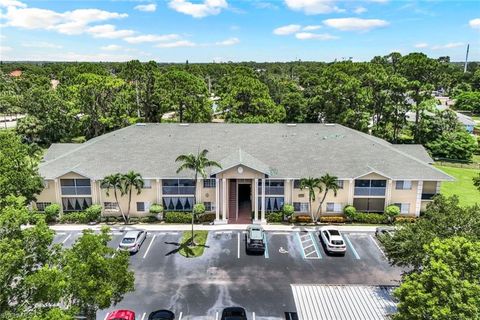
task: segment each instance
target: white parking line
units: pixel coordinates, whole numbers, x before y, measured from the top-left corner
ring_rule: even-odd
[[[72,234],[69,234],[62,242],[62,244],[66,244],[64,243],[70,238]]]
[[[276,235],[288,235],[291,233],[287,232],[272,232],[269,234]]]
[[[156,237],[156,235],[155,233],[150,243],[149,242],[149,246],[148,246],[146,251],[143,257],[143,259],[145,259],[154,241]]]
[[[180,320],[182,319],[183,313],[184,312],[180,312],[179,319]]]
[[[382,254],[386,261],[387,259],[388,261],[388,259],[385,253],[382,249],[378,243],[374,238],[372,235],[369,235],[370,238],[378,249]]]
[[[144,320],[146,315],[145,311],[142,316],[141,320]]]
[[[238,244],[237,257],[239,260],[240,258],[240,233],[237,233]]]
[[[347,243],[347,244],[357,260],[360,260],[360,256],[359,255],[353,246],[349,238],[346,234],[343,234],[344,237]]]
[[[66,235],[66,233],[64,232],[60,232],[56,233],[57,236]]]
[[[219,313],[217,311],[216,313],[215,320],[218,320]]]
[[[252,313],[253,320],[255,320],[256,319],[255,312]]]

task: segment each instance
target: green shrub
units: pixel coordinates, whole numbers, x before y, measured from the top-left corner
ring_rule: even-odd
[[[102,206],[97,204],[96,204],[89,207],[85,210],[85,213],[89,222],[98,221],[101,215],[102,210]]]
[[[272,223],[272,222],[275,223],[282,222],[283,220],[283,212],[271,212],[266,215],[266,218],[267,222]]]
[[[393,218],[399,215],[400,213],[400,208],[398,206],[394,205],[389,205],[385,210],[385,215],[390,218]]]
[[[205,205],[202,203],[198,203],[193,206],[193,212],[196,216],[198,214],[202,214],[204,213],[206,209],[205,210]]]
[[[188,212],[166,212],[164,215],[164,221],[168,223],[191,223],[192,215],[192,213]]]
[[[321,216],[319,220],[319,222],[324,223],[344,223],[346,222],[346,218],[342,216]]]
[[[294,222],[301,223],[312,223],[312,217],[308,215],[299,215],[295,217],[294,218]]]
[[[59,204],[55,203],[49,205],[45,208],[44,215],[45,213],[46,222],[51,222],[55,221],[58,217],[61,209]]]
[[[77,223],[84,224],[89,222],[87,215],[85,212],[74,212],[70,213],[66,213],[61,217],[60,221],[63,223]]]
[[[156,217],[152,215],[148,215],[150,216],[141,217],[139,220],[140,222],[145,223],[153,223],[157,221],[158,221]]]
[[[362,223],[377,224],[382,224],[387,223],[387,216],[383,214],[373,213],[357,213],[353,216],[353,220],[356,222]]]
[[[135,224],[139,223],[140,222],[140,218],[136,217],[131,217],[129,220],[130,223]]]
[[[205,213],[200,215],[199,214],[198,219],[197,217],[199,223],[209,223],[214,222],[214,221],[216,218],[216,214],[214,213]]]
[[[29,224],[33,224],[33,225],[37,224],[38,221],[42,220],[46,221],[46,215],[44,213],[36,212],[31,212],[31,214],[29,216]]]
[[[149,211],[152,214],[158,214],[163,212],[164,210],[163,206],[158,204],[154,204],[150,206]]]
[[[399,216],[395,217],[395,223],[412,223],[416,222],[417,218],[416,217],[408,216]]]
[[[294,213],[294,206],[290,204],[284,204],[282,210],[284,215],[288,217],[292,216]]]
[[[356,209],[355,207],[351,205],[347,205],[346,207],[345,205],[344,212],[345,216],[351,220],[352,220],[356,213]]]

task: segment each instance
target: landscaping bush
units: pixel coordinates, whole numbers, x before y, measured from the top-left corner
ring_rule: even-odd
[[[204,213],[206,209],[205,210],[205,205],[202,203],[198,203],[193,206],[193,212],[195,215],[202,214]]]
[[[89,222],[98,221],[101,215],[102,210],[102,206],[97,204],[89,207],[85,210],[85,213]]]
[[[199,223],[209,223],[214,222],[215,218],[216,218],[216,214],[214,213],[205,213],[200,215],[199,214],[198,219],[197,217]]]
[[[394,205],[389,205],[385,210],[385,215],[390,219],[392,219],[400,214],[400,208],[398,206]]]
[[[347,205],[344,209],[344,213],[347,218],[351,220],[353,220],[354,217],[356,213],[356,209],[355,207],[351,205]]]
[[[356,222],[362,223],[377,224],[382,224],[387,223],[387,216],[383,214],[373,213],[357,213],[353,216],[353,220]]]
[[[135,224],[136,224],[140,222],[140,218],[138,217],[131,217],[129,220],[130,223]]]
[[[312,223],[312,217],[308,215],[299,215],[295,217],[294,218],[294,222],[299,223]]]
[[[142,223],[153,223],[158,221],[156,217],[154,215],[150,215],[148,216],[142,217],[138,220]]]
[[[87,215],[85,212],[74,212],[70,213],[67,213],[62,216],[60,220],[63,223],[77,223],[84,224],[89,222]]]
[[[163,206],[158,204],[152,204],[149,209],[150,214],[158,214],[163,212],[164,210]]]
[[[42,220],[46,221],[46,215],[44,213],[36,212],[31,212],[31,214],[29,216],[29,224],[36,225],[38,221]]]
[[[48,205],[45,209],[44,213],[46,221],[47,222],[54,222],[58,217],[61,209],[59,204],[55,203]]]
[[[267,222],[271,223],[275,223],[282,222],[283,220],[283,212],[271,212],[266,215],[266,218]]]
[[[188,212],[166,212],[164,215],[164,221],[168,223],[191,223],[192,215],[192,213]]]
[[[406,216],[399,216],[395,217],[395,223],[412,223],[416,222],[417,218],[416,217]]]
[[[318,220],[322,223],[344,223],[346,222],[346,218],[342,216],[323,216]]]
[[[290,204],[284,204],[282,210],[283,214],[287,217],[291,217],[294,213],[294,206]]]

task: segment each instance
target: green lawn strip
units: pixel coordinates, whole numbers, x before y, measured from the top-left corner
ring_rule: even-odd
[[[184,231],[181,241],[181,247],[179,251],[180,254],[185,257],[190,258],[198,257],[202,255],[204,251],[208,235],[208,231],[200,230],[194,232],[194,237],[196,245],[195,247],[188,247],[188,243],[191,237],[191,231]]]
[[[457,181],[447,182],[442,182],[440,193],[446,196],[457,195],[459,198],[460,204],[465,206],[469,205],[473,205],[476,203],[480,203],[480,193],[473,184],[472,178],[478,174],[480,170],[465,168],[458,168],[442,166],[436,166],[437,168],[454,177]]]

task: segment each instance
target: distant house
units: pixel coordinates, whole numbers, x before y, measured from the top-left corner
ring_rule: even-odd
[[[22,74],[23,73],[22,70],[18,69],[16,69],[12,71],[8,74],[12,77],[20,77]]]
[[[476,122],[470,117],[461,113],[455,111],[449,108],[448,106],[444,105],[436,105],[436,109],[439,111],[444,111],[448,109],[456,113],[457,119],[465,128],[468,132],[472,134],[473,133]],[[416,117],[416,113],[412,111],[410,111],[406,113],[406,120],[409,122],[415,122]],[[429,116],[434,116],[434,113],[426,111],[425,114]]]

